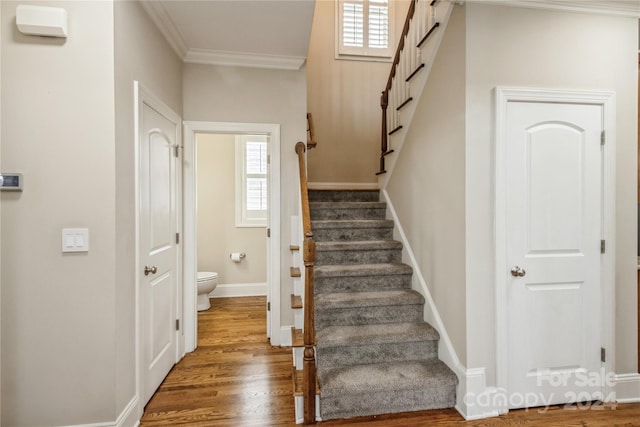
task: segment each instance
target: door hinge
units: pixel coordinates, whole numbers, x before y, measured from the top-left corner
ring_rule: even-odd
[[[601,133],[600,142],[603,147],[605,144],[606,137],[605,134],[605,130],[602,130]]]
[[[605,240],[601,240],[600,244],[600,248],[601,254],[604,254],[606,250],[606,244]]]
[[[270,311],[271,309],[271,303],[269,302],[267,302],[267,311]]]
[[[180,242],[180,233],[176,233],[176,244],[179,244]]]
[[[270,232],[270,228],[267,228],[267,236],[269,239],[271,234]]]
[[[179,157],[179,149],[180,147],[177,143],[174,147],[174,153],[175,157]]]
[[[270,155],[267,155],[267,164],[270,164]]]
[[[606,351],[604,347],[601,347],[600,351],[601,355],[601,362],[604,363],[606,362]]]
[[[179,331],[180,329],[180,320],[178,319],[176,319],[176,331]]]

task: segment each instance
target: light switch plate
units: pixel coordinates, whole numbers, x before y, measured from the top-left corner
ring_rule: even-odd
[[[86,228],[66,228],[62,230],[62,252],[88,252],[89,248],[89,230]]]

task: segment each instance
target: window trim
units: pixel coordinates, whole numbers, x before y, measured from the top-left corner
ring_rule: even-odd
[[[354,47],[342,47],[342,40],[343,4],[351,0],[334,0],[335,22],[335,36],[334,40],[335,54],[335,59],[346,60],[353,60],[379,62],[392,62],[396,47],[395,38],[395,0],[388,0],[389,32],[388,37],[389,47],[383,51],[377,49],[373,50],[367,47],[358,48]],[[355,0],[364,4],[367,12],[370,0]],[[368,16],[365,16],[365,25],[368,25]],[[369,39],[365,38],[365,42]]]
[[[269,138],[267,135],[245,134],[245,135],[235,135],[235,224],[237,228],[264,228],[268,226],[268,213],[269,209],[264,210],[264,217],[251,217],[247,216],[245,193],[247,175],[246,170],[245,157],[246,143],[252,138],[259,137],[263,138],[267,145],[267,157],[269,154]],[[269,168],[267,164],[267,171],[264,176],[267,180],[267,190],[269,187],[268,181],[269,179]],[[267,193],[267,203],[269,203],[268,199],[269,195]]]

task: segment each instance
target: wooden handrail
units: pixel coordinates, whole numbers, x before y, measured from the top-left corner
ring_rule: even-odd
[[[307,129],[308,135],[307,144],[307,148],[310,149],[314,148],[317,146],[317,142],[315,138],[315,130],[313,122],[313,118],[311,113],[307,113],[307,125],[308,123]]]
[[[304,414],[304,424],[314,424],[316,412],[316,362],[315,358],[314,291],[314,269],[316,254],[316,245],[311,226],[305,156],[306,146],[303,142],[298,142],[295,147],[298,157],[302,214],[302,221],[304,237],[303,250],[303,260],[305,268],[304,322],[303,384]]]

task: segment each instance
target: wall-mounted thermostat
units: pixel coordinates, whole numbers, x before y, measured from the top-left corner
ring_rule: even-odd
[[[22,191],[23,181],[22,174],[10,173],[0,173],[0,190],[5,191]]]

